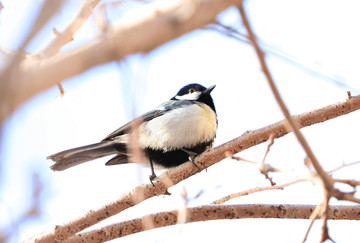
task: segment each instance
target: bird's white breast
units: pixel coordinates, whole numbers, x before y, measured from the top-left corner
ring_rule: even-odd
[[[139,128],[139,132],[140,146],[144,148],[149,147],[153,149],[162,149],[166,151],[174,150],[180,148],[191,147],[203,142],[208,142],[214,139],[217,127],[217,121],[215,112],[208,106],[202,103],[196,102],[196,104],[192,104],[184,107],[172,110],[163,115],[144,123]]]

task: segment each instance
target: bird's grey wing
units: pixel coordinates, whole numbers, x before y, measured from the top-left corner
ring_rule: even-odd
[[[170,100],[166,102],[157,107],[157,109],[148,112],[136,118],[132,121],[127,123],[107,136],[101,141],[105,141],[113,139],[115,137],[120,136],[124,134],[129,133],[131,125],[131,122],[134,122],[140,124],[151,120],[155,118],[163,115],[169,111],[170,110],[175,109],[178,107],[182,107],[185,105],[190,105],[194,103],[194,102],[187,100]]]
[[[115,137],[120,136],[124,134],[129,133],[131,125],[131,122],[139,123],[140,124],[146,121],[152,120],[154,118],[162,115],[166,112],[165,111],[159,110],[155,110],[148,112],[139,117],[136,118],[132,121],[127,123],[121,127],[110,134],[101,141],[111,140]]]

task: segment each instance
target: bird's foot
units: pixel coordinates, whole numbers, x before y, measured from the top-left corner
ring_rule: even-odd
[[[199,170],[201,169],[197,166],[199,165],[196,165],[194,161],[195,159],[199,154],[196,153],[188,150],[182,149],[183,151],[187,153],[189,157],[188,158],[191,163]]]
[[[155,186],[153,182],[153,180],[157,178],[156,174],[153,172],[152,173],[149,177],[150,181],[153,186]]]
[[[195,164],[194,160],[196,157],[197,156],[189,156],[188,158],[191,163],[198,169],[201,169]]]

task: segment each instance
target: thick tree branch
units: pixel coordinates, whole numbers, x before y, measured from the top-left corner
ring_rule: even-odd
[[[272,205],[250,204],[248,205],[225,205],[221,206],[217,205],[195,207],[193,208],[188,208],[186,213],[187,217],[185,223],[204,221],[219,219],[263,218],[301,219],[309,219],[316,206],[312,205],[286,205],[278,204]],[[102,228],[78,234],[66,240],[68,243],[75,242],[103,242],[135,233],[149,230],[149,228],[144,229],[144,219],[152,221],[153,228],[156,228],[178,224],[178,211],[174,210],[175,211],[163,212],[144,216],[144,217],[106,226]],[[360,220],[360,206],[330,206],[329,213],[329,219],[340,220],[345,220],[349,219],[356,220]]]
[[[87,214],[63,225],[58,225],[52,230],[44,233],[29,240],[28,242],[53,242],[58,239],[65,239],[105,219],[139,203],[151,197],[167,193],[168,188],[193,175],[224,159],[228,152],[234,154],[242,151],[248,148],[264,142],[268,140],[270,134],[273,133],[275,138],[281,137],[289,133],[284,124],[284,120],[274,124],[252,131],[248,131],[241,136],[224,144],[208,150],[195,158],[195,163],[198,165],[199,169],[189,162],[183,164],[177,167],[170,169],[165,172],[154,181],[154,187],[150,183],[137,186],[135,189],[123,195],[119,199],[104,206],[98,209],[89,211]],[[360,95],[338,103],[298,115],[292,117],[297,121],[300,127],[308,126],[328,120],[351,112],[360,109]]]

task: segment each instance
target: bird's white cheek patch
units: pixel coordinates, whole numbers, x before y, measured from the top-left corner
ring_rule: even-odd
[[[155,149],[163,149],[169,151],[181,148],[194,146],[201,142],[209,142],[214,138],[217,127],[216,116],[213,110],[205,104],[199,103],[182,108],[175,109],[159,117],[141,125],[139,128],[140,136],[140,144],[142,148],[149,147]]]
[[[175,98],[179,100],[196,100],[200,97],[201,93],[202,92],[197,91],[192,93],[191,93],[180,96],[176,96]]]

